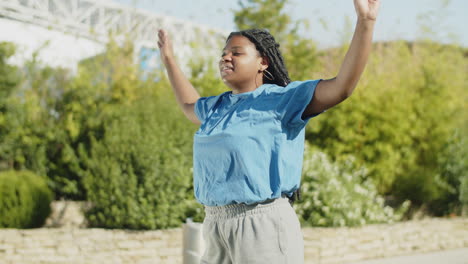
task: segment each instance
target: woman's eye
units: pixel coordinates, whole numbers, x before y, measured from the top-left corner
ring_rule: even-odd
[[[238,56],[243,54],[240,52],[232,52],[233,57],[234,56]],[[226,53],[222,53],[221,56],[222,57],[226,56],[228,54]]]

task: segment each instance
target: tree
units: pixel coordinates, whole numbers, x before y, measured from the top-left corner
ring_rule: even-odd
[[[11,96],[18,85],[20,81],[19,73],[17,68],[8,64],[7,61],[15,52],[15,47],[12,43],[0,42],[0,170],[7,170],[5,169],[13,168],[14,164],[10,148],[6,143],[8,137],[10,133],[11,129],[9,125],[9,118],[7,115],[7,110],[9,112]]]
[[[58,82],[51,77],[58,71],[47,67],[43,68],[39,68],[35,56],[21,68],[13,66],[7,64],[7,58],[13,55],[15,51],[14,45],[10,43],[2,43],[0,48],[1,52],[1,61],[0,70],[2,73],[0,79],[0,89],[2,96],[0,102],[0,170],[6,170],[10,169],[21,170],[29,169],[40,175],[47,175],[46,141],[51,135],[50,131],[51,121],[50,117],[52,113],[49,108],[50,104],[49,86],[53,86]]]

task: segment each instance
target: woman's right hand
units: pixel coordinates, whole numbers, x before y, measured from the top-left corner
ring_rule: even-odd
[[[163,63],[164,63],[171,85],[176,96],[177,101],[182,110],[188,119],[192,122],[199,125],[200,123],[195,113],[194,108],[196,101],[201,97],[186,77],[174,59],[173,46],[170,38],[167,32],[161,29],[162,30],[158,30],[158,46],[160,50],[160,55]]]
[[[158,30],[158,46],[160,50],[160,55],[162,60],[165,65],[167,65],[168,61],[172,59],[173,59],[174,56],[173,51],[172,42],[168,34],[165,30],[161,29],[162,30]]]

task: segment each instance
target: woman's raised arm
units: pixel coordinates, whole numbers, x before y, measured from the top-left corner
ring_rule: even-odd
[[[158,46],[160,50],[160,54],[162,61],[166,68],[171,85],[176,97],[178,103],[187,118],[192,122],[196,124],[200,124],[200,122],[196,115],[195,116],[194,108],[196,101],[201,97],[196,90],[188,80],[185,76],[176,62],[173,51],[173,48],[171,40],[168,34],[165,30],[158,30]]]
[[[313,114],[319,113],[341,102],[351,95],[358,82],[367,62],[372,45],[372,37],[380,3],[380,0],[354,0],[354,4],[358,19],[353,37],[348,51],[336,77],[331,79],[321,81],[316,88],[314,96],[304,112],[303,116],[309,116]]]

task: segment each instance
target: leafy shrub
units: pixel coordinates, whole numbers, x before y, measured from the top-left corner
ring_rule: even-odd
[[[29,171],[6,171],[0,173],[0,227],[13,228],[33,228],[42,226],[51,211],[50,204],[52,200],[53,196],[46,183],[45,179]]]
[[[397,212],[390,207],[385,205],[385,201],[383,197],[378,195],[376,187],[371,180],[366,179],[367,172],[364,167],[356,167],[354,160],[350,158],[343,162],[331,162],[327,155],[318,151],[311,151],[311,147],[306,147],[303,171],[302,188],[301,186],[302,198],[300,202],[296,204],[296,208],[301,220],[305,225],[320,226],[357,226],[374,223],[389,223],[400,220],[408,205],[406,202]]]
[[[87,197],[93,206],[87,215],[90,225],[109,228],[144,229],[157,229],[178,226],[185,220],[188,203],[193,200],[192,179],[191,167],[192,161],[191,139],[195,130],[176,107],[175,99],[171,98],[146,96],[137,101],[134,105],[122,108],[117,119],[105,124],[105,130],[102,140],[92,140],[90,156],[81,155],[88,169],[84,183],[87,193]]]

